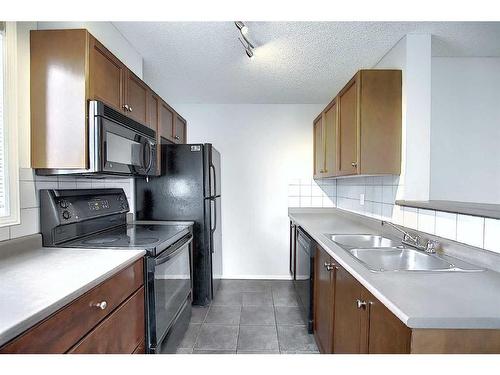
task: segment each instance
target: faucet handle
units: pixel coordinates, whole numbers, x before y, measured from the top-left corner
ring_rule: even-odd
[[[428,253],[435,253],[437,249],[439,246],[439,242],[435,240],[428,240],[426,244],[426,249],[424,250]]]

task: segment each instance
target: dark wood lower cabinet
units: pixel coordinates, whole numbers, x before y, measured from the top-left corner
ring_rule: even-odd
[[[355,354],[382,353],[410,353],[411,330],[395,316],[348,272],[342,267],[324,250],[318,245],[315,260],[314,307],[314,335],[321,353]]]
[[[372,354],[406,354],[410,353],[411,337],[411,330],[367,290],[363,288],[362,293],[362,301],[367,303],[366,308],[369,310],[364,314],[368,316],[368,340],[364,348],[364,352]]]
[[[357,301],[360,297],[362,286],[356,279],[341,266],[337,265],[335,276],[335,282],[336,290],[334,304],[334,335],[333,352],[342,354],[351,353],[361,353],[361,343],[362,339],[361,335],[363,312],[357,305]]]
[[[316,246],[314,277],[314,320],[313,329],[316,341],[321,353],[332,353],[333,347],[333,319],[334,309],[335,287],[335,269],[332,264],[334,260],[320,247]]]
[[[145,343],[144,287],[143,260],[141,259],[115,274],[33,327],[29,329],[0,348],[0,354],[49,354],[76,353],[113,353],[130,354],[137,350],[140,345]]]
[[[360,354],[483,354],[500,353],[500,329],[412,329],[407,326],[331,257],[324,249],[317,244],[314,268],[314,337],[321,353]]]

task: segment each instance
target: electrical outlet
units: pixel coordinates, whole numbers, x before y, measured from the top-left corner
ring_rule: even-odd
[[[363,193],[361,193],[359,198],[360,204],[361,205],[363,206],[365,202],[365,194]]]

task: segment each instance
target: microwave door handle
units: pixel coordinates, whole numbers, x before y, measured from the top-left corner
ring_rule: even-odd
[[[169,252],[168,254],[161,256],[155,259],[155,264],[156,266],[164,263],[173,258],[177,255],[188,245],[193,241],[193,236],[191,235],[187,241],[184,241],[177,246],[173,252]]]
[[[148,173],[150,169],[152,164],[153,154],[153,149],[149,140],[147,140],[145,144],[145,148],[147,144],[149,154],[149,158],[147,168],[145,165],[145,170],[146,174]]]

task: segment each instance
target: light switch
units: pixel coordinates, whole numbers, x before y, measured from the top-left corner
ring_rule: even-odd
[[[359,197],[360,205],[362,205],[363,206],[365,202],[365,194],[363,193],[361,193]]]

